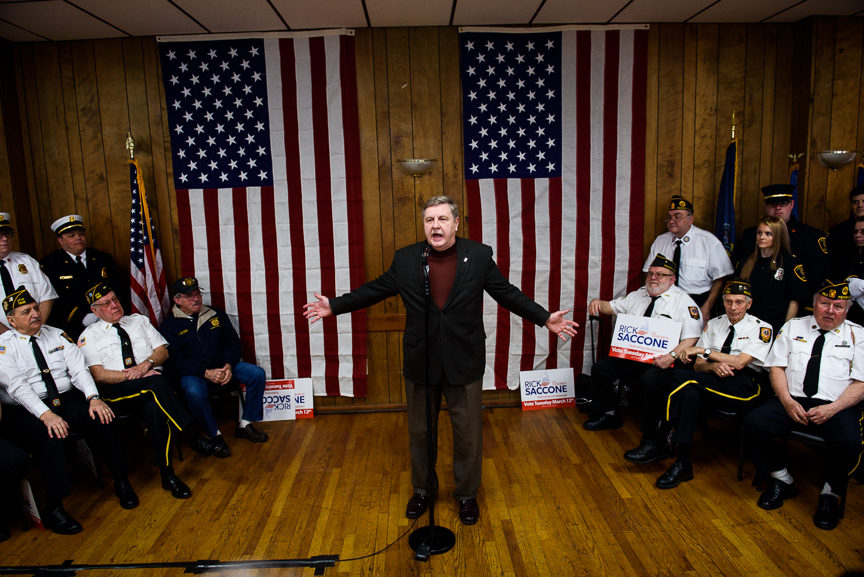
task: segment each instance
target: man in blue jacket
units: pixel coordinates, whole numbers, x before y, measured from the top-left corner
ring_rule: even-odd
[[[233,435],[257,443],[267,442],[268,436],[254,427],[251,423],[263,420],[263,397],[266,375],[264,370],[255,365],[241,361],[241,345],[240,340],[226,313],[203,304],[201,292],[196,277],[184,277],[172,284],[175,304],[171,312],[162,323],[159,330],[168,343],[169,357],[165,364],[168,371],[180,378],[180,384],[185,394],[191,411],[210,437],[219,441],[222,447],[213,455],[224,458],[230,456],[231,452],[218,427],[209,405],[208,393],[213,388],[227,385],[235,380],[246,385],[246,396],[242,417]]]

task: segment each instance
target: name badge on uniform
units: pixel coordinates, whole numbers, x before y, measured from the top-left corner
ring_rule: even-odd
[[[73,276],[71,275],[67,275],[65,276],[59,276],[60,280],[66,280],[73,279]]]
[[[781,267],[782,268],[778,268],[774,276],[775,280],[781,281],[784,277],[785,272],[783,268]]]

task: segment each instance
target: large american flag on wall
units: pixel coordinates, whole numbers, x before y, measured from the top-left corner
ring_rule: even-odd
[[[160,55],[172,146],[173,175],[176,190],[183,275],[195,275],[206,292],[204,301],[227,311],[240,336],[245,360],[259,364],[272,379],[313,377],[315,394],[366,396],[366,319],[364,311],[327,319],[311,328],[302,314],[302,305],[312,299],[312,290],[333,296],[365,282],[356,76],[354,38],[351,31],[328,32],[267,35],[260,37],[212,36],[191,42],[188,37],[160,38]]]
[[[594,296],[609,300],[639,287],[642,262],[648,29],[642,25],[533,30],[463,28],[459,34],[463,100],[465,168],[470,237],[493,247],[499,268],[512,283],[550,311],[569,308],[581,327],[576,338],[563,344],[552,334],[506,311],[488,297],[483,303],[488,346],[484,388],[517,388],[519,371],[572,366],[576,374],[591,371],[591,345],[587,336],[587,305]]]

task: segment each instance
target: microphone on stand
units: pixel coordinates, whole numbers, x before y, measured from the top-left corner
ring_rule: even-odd
[[[429,267],[428,258],[431,251],[431,246],[427,245],[422,254],[422,266],[424,278],[425,297],[428,303],[431,296],[430,288],[429,273]]]

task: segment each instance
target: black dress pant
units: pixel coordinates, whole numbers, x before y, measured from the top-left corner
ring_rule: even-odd
[[[827,461],[826,480],[831,487],[831,491],[838,495],[845,495],[849,477],[860,464],[862,449],[862,422],[864,422],[864,413],[860,407],[853,407],[842,410],[820,425],[811,423],[804,425],[795,422],[788,415],[779,399],[774,398],[750,413],[744,421],[745,434],[753,446],[756,469],[756,477],[757,485],[769,473],[786,468],[784,456],[776,442],[777,437],[794,430],[824,438],[827,444],[824,455]],[[830,402],[818,399],[796,397],[795,400],[806,410]]]
[[[103,398],[118,415],[132,415],[143,409],[155,455],[155,465],[168,467],[171,463],[171,431],[169,421],[179,430],[183,431],[195,421],[192,415],[184,409],[181,402],[174,392],[169,382],[161,374],[98,387]]]
[[[697,372],[690,369],[675,369],[668,381],[655,381],[646,388],[644,398],[642,430],[647,437],[663,422],[675,422],[673,442],[681,444],[690,444],[695,434],[700,410],[703,404],[717,409],[735,411],[739,410],[757,399],[761,391],[760,386],[753,378],[754,374],[748,371],[736,371],[733,376],[720,377],[713,373]]]
[[[599,361],[593,366],[591,375],[592,387],[592,396],[591,411],[594,416],[618,409],[618,399],[614,387],[614,381],[621,378],[638,379],[644,397],[648,389],[667,382],[671,376],[672,370],[655,368],[652,364],[613,357],[607,357]]]
[[[28,453],[10,441],[4,438],[0,438],[0,524],[4,521],[7,514],[12,508],[13,498],[17,494],[19,485],[28,470],[30,457]]]
[[[64,440],[56,437],[50,437],[46,426],[21,405],[4,405],[2,419],[0,423],[0,435],[28,451],[41,465],[46,495],[49,503],[58,503],[70,494],[66,457],[63,445]],[[75,390],[61,393],[62,409],[58,410],[68,425],[70,433],[81,434],[88,445],[108,467],[114,477],[126,477],[126,463],[124,454],[115,438],[113,423],[104,424],[90,416],[88,402],[80,391]]]

